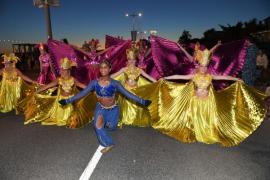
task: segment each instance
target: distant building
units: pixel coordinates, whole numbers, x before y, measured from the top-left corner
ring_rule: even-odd
[[[269,28],[270,28],[270,16],[268,17],[263,20],[265,25]]]
[[[251,36],[255,38],[257,41],[264,42],[270,42],[270,28],[269,30],[259,31],[261,32],[252,33]]]
[[[157,30],[150,30],[150,35],[157,35]]]
[[[38,60],[39,52],[36,47],[35,49],[36,44],[26,43],[22,43],[18,44],[12,44],[12,49],[14,54],[15,53],[20,59],[18,65],[21,70],[29,70],[34,68],[34,66],[38,66]]]
[[[24,53],[33,53],[34,51],[34,47],[35,49],[36,44],[24,43],[20,43],[22,44],[12,44],[13,53],[19,54]]]

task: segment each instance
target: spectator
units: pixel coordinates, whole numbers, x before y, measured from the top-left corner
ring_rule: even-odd
[[[257,55],[256,62],[257,68],[262,69],[267,69],[268,65],[268,59],[265,53],[261,50],[260,49]]]

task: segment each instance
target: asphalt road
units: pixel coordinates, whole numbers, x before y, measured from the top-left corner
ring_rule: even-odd
[[[224,148],[217,145],[208,145],[200,143],[186,144],[177,141],[148,128],[125,127],[112,133],[113,138],[116,144],[115,148],[107,154],[103,155],[92,175],[90,180],[203,180],[270,180],[270,120],[266,119],[256,132],[240,145],[232,148]],[[23,116],[15,116],[14,112],[4,114],[0,114],[0,180],[78,180],[98,146],[94,131],[92,125],[87,126],[86,128],[73,130],[62,127],[48,126],[42,126],[39,124],[23,125]]]

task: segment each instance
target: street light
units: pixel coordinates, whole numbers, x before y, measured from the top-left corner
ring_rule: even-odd
[[[56,7],[60,6],[60,4],[59,0],[33,0],[34,6],[38,8],[44,8],[45,12],[46,25],[47,29],[47,34],[48,38],[52,38],[52,29],[51,24],[50,11],[49,7],[52,6]]]
[[[132,19],[132,30],[135,31],[135,22],[137,17],[142,17],[143,14],[141,13],[134,13],[130,14],[126,13],[125,16],[127,17],[131,17]]]
[[[132,19],[132,24],[131,37],[132,41],[136,41],[137,33],[138,33],[136,29],[135,28],[135,22],[137,17],[142,17],[142,13],[134,13],[130,14],[126,13],[125,16],[127,17],[131,17]]]

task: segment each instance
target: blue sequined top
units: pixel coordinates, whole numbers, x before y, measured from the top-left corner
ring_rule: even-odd
[[[113,86],[111,80],[109,84],[110,85],[105,86],[101,86],[98,82],[99,81],[95,80],[96,82],[95,88],[97,96],[102,97],[112,97],[114,96],[116,92],[116,88]]]
[[[112,79],[111,80],[108,86],[101,86],[98,82],[98,80],[94,80],[90,82],[88,86],[83,90],[74,96],[66,100],[67,103],[71,103],[74,101],[78,100],[83,97],[90,93],[90,92],[95,91],[98,97],[114,97],[117,91],[118,92],[119,92],[128,98],[135,101],[136,102],[143,105],[145,104],[145,100],[131,93],[123,87],[119,81]]]

